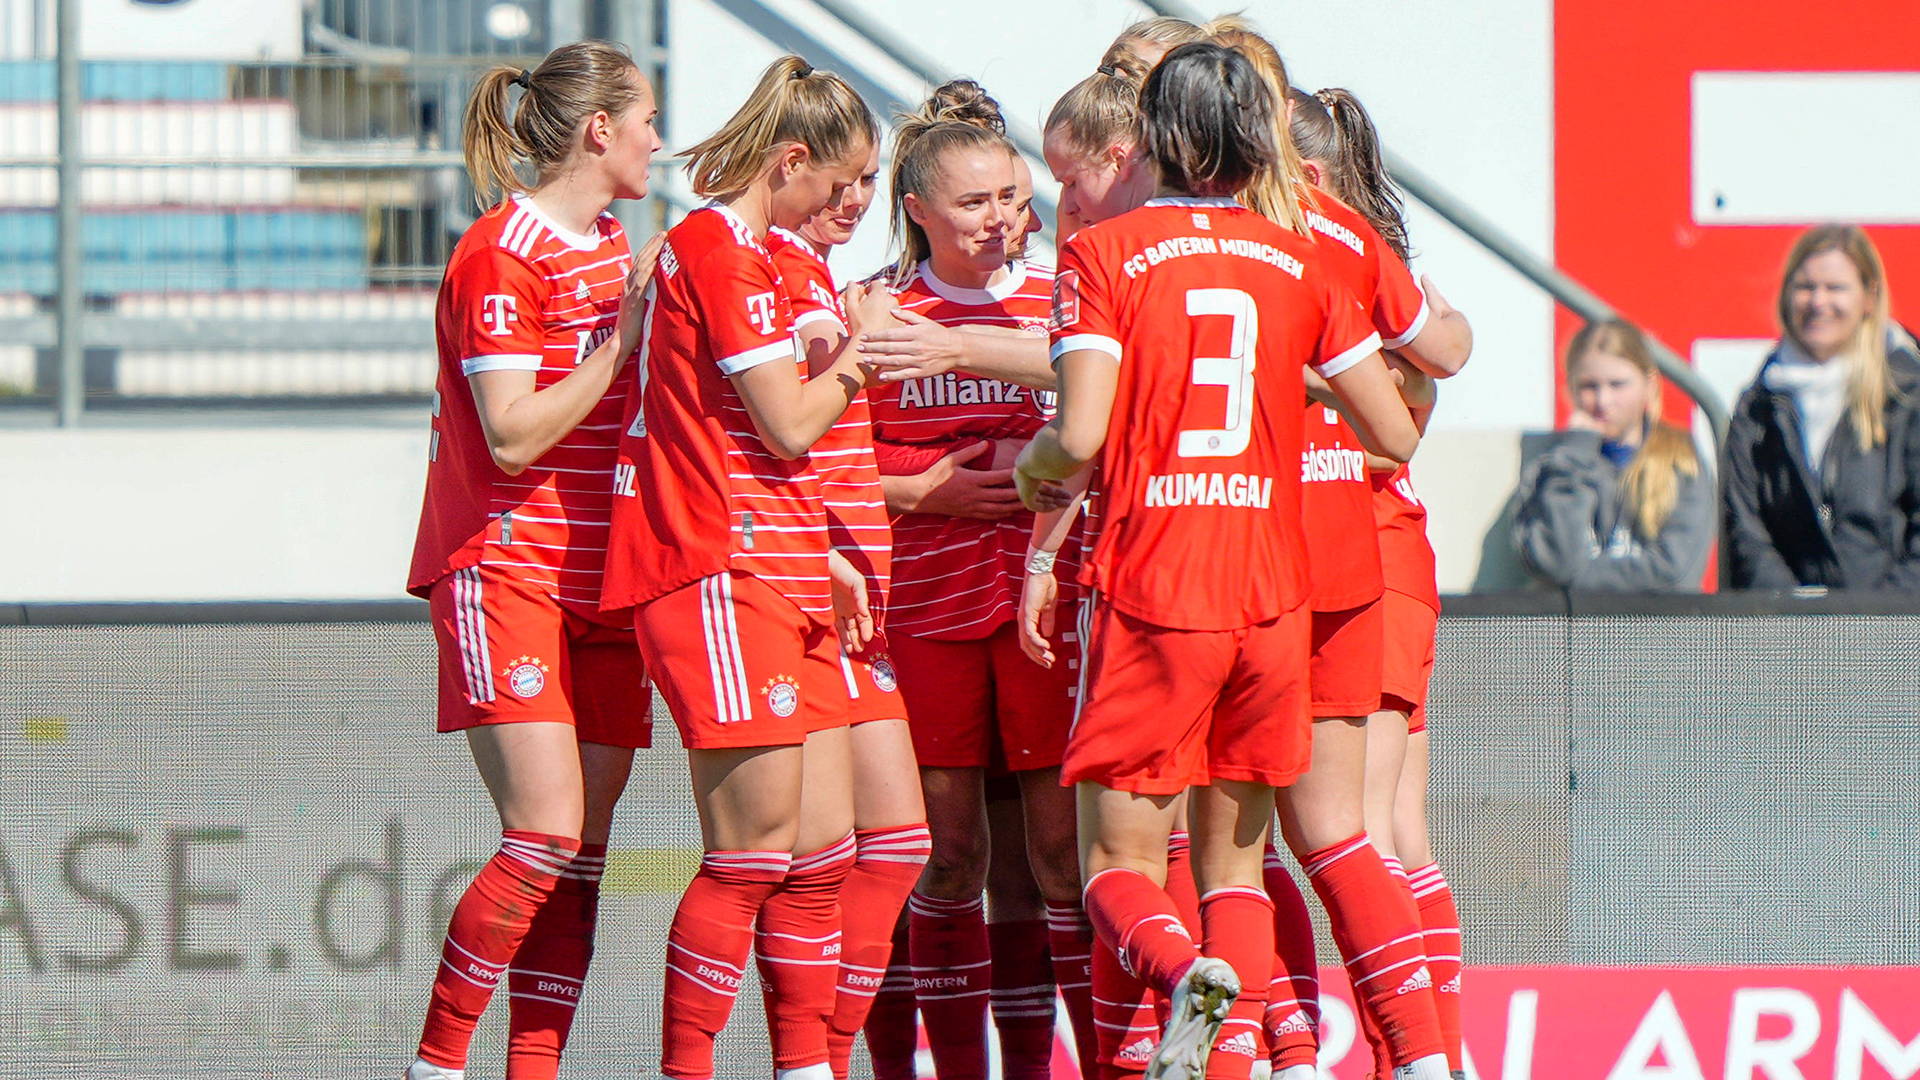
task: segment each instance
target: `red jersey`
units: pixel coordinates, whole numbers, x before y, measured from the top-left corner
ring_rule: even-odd
[[[1306,442],[1302,460],[1302,504],[1311,569],[1313,608],[1320,611],[1340,611],[1366,604],[1380,596],[1384,586],[1380,548],[1371,528],[1374,495],[1362,445],[1356,433],[1335,410],[1310,402],[1305,413]],[[1324,271],[1363,307],[1387,348],[1411,341],[1425,323],[1428,312],[1424,296],[1404,263],[1362,215],[1330,196],[1310,190],[1303,195],[1300,207],[1320,249]]]
[[[611,214],[601,213],[588,234],[576,234],[554,223],[527,197],[515,197],[485,213],[464,233],[450,260],[435,306],[439,362],[424,503],[408,581],[408,591],[424,598],[434,583],[454,572],[485,562],[541,588],[569,609],[598,615],[611,507],[610,476],[629,384],[621,377],[582,422],[522,473],[511,477],[494,464],[467,377],[488,370],[521,370],[534,373],[536,389],[546,389],[567,375],[614,331],[632,257],[623,230]]]
[[[1378,531],[1385,588],[1411,597],[1439,611],[1441,606],[1437,584],[1436,556],[1426,532],[1427,510],[1417,496],[1411,482],[1409,467],[1403,464],[1391,474],[1377,473],[1373,476],[1373,503],[1375,523]]]
[[[653,282],[635,368],[641,391],[631,399],[614,469],[614,512],[604,603],[608,608],[641,604],[702,578],[733,569],[754,576],[794,603],[809,619],[824,623],[832,616],[827,567],[827,524],[818,478],[809,459],[782,460],[764,446],[730,377],[763,363],[799,364],[787,294],[766,248],[731,210],[714,204],[690,214],[669,232]]]
[[[1016,616],[1025,570],[1025,553],[1032,539],[1033,514],[1022,510],[996,522],[913,512],[893,518],[893,587],[890,602],[891,630],[945,641],[985,638]],[[959,446],[978,440],[1029,440],[1054,414],[1055,394],[993,379],[954,372],[883,386],[872,391],[873,436],[882,446],[882,471],[887,471],[886,446]],[[900,307],[948,326],[974,325],[1012,327],[1044,336],[1051,313],[1053,272],[1050,266],[1022,260],[1011,263],[1006,279],[985,289],[962,288],[937,279],[924,261],[906,283],[893,290]],[[1071,542],[1060,553],[1056,571],[1063,582],[1072,582],[1079,553]],[[987,468],[983,455],[974,467]]]
[[[1323,273],[1314,243],[1225,198],[1166,198],[1077,233],[1065,247],[1056,295],[1053,355],[1085,349],[1108,353],[1119,365],[1119,381],[1098,477],[1094,519],[1101,523],[1083,579],[1119,611],[1161,627],[1222,632],[1269,621],[1300,606],[1308,596],[1307,554],[1300,519],[1302,365],[1310,363],[1326,378],[1346,370],[1379,349],[1379,341],[1357,304]]]
[[[860,391],[829,432],[816,442],[810,453],[828,517],[830,544],[866,575],[870,584],[870,608],[877,621],[884,615],[890,581],[892,538],[874,447],[873,428],[866,390]],[[807,240],[784,229],[770,229],[766,243],[791,306],[795,333],[813,322],[826,322],[845,334],[848,320],[825,260]]]

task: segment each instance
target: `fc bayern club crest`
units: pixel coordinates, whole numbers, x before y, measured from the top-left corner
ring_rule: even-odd
[[[870,666],[871,677],[875,685],[884,692],[894,692],[897,687],[896,673],[893,666],[888,658],[881,657],[874,660]]]
[[[509,689],[517,696],[523,699],[533,698],[544,690],[547,666],[537,658],[523,655],[509,664],[505,672]]]
[[[793,715],[799,704],[799,690],[797,684],[789,677],[782,675],[770,680],[762,691],[766,698],[768,706],[775,715],[784,718]]]

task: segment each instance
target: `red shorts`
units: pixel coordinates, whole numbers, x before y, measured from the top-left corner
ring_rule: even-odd
[[[1062,782],[1091,781],[1113,789],[1152,795],[1170,795],[1217,778],[1286,786],[1305,771],[1310,761],[1311,725],[1307,679],[1311,614],[1304,605],[1268,623],[1227,631],[1192,631],[1158,627],[1096,602],[1087,634],[1086,691],[1064,760]]]
[[[1068,648],[1078,639],[1068,619],[1056,627],[1054,668],[1044,668],[1030,660],[1019,646],[1017,625],[1008,622],[982,640],[946,641],[901,634],[892,638],[893,658],[898,665],[916,756],[920,766],[942,768],[986,767],[994,761],[996,740],[1009,772],[1059,766],[1071,725],[1078,672],[1077,648]]]
[[[853,725],[877,721],[906,719],[907,711],[898,683],[898,677],[888,640],[883,631],[876,629],[873,637],[860,653],[851,655],[842,652],[839,660],[844,680],[847,702],[847,723]]]
[[[1383,626],[1383,601],[1377,599],[1367,605],[1339,611],[1312,611],[1311,654],[1309,673],[1312,715],[1317,718],[1366,717],[1380,709],[1383,663],[1381,655]]]
[[[811,733],[846,724],[847,690],[836,637],[830,627],[810,621],[792,602],[750,574],[728,572],[708,576],[635,608],[635,629],[641,651],[674,718],[684,747],[694,749],[798,745]]]
[[[498,568],[482,565],[459,570],[431,586],[430,615],[438,647],[438,731],[449,732],[493,724],[546,721],[574,724],[579,741],[629,748],[650,746],[651,704],[646,671],[629,631],[603,625],[565,608],[540,587],[517,579]]]
[[[1407,713],[1410,733],[1423,731],[1426,725],[1425,704],[1434,661],[1438,613],[1429,605],[1404,593],[1388,590],[1384,596],[1382,708]]]

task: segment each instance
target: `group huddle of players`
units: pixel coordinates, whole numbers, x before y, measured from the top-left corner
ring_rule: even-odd
[[[463,731],[503,824],[502,842],[454,909],[410,1080],[460,1078],[477,1018],[505,982],[510,1080],[553,1079],[585,981],[613,815],[659,690],[686,749],[705,850],[666,941],[661,1073],[704,1080],[750,961],[757,964],[778,1080],[840,1080],[862,1033],[879,1080],[912,1078],[921,1023],[940,1080],[985,1080],[989,1013],[1006,1078],[1049,1077],[1057,1006],[1069,1017],[1084,1077],[1313,1077],[1320,1023],[1308,906],[1279,854],[1290,851],[1327,912],[1382,1079],[1459,1076],[1459,925],[1424,829],[1426,693],[1438,607],[1432,550],[1406,473],[1442,378],[1461,369],[1472,347],[1467,321],[1407,269],[1405,231],[1365,110],[1346,92],[1292,90],[1276,48],[1237,17],[1203,26],[1162,18],[1130,27],[1048,115],[1044,157],[1060,187],[1057,270],[1031,257],[1033,179],[991,96],[965,79],[944,85],[894,127],[887,184],[898,263],[839,291],[827,263],[880,193],[880,124],[846,82],[789,55],[770,66],[732,120],[682,155],[705,206],[633,253],[608,205],[644,195],[658,139],[652,88],[619,47],[590,40],[482,77],[465,118],[466,162],[487,209],[454,250],[436,308],[440,360],[426,496],[408,588],[429,600],[439,651],[439,730]]]

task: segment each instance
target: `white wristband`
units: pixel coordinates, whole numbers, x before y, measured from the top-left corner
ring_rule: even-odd
[[[1026,561],[1026,571],[1030,574],[1052,574],[1057,557],[1057,552],[1042,550],[1030,547],[1027,552]]]

